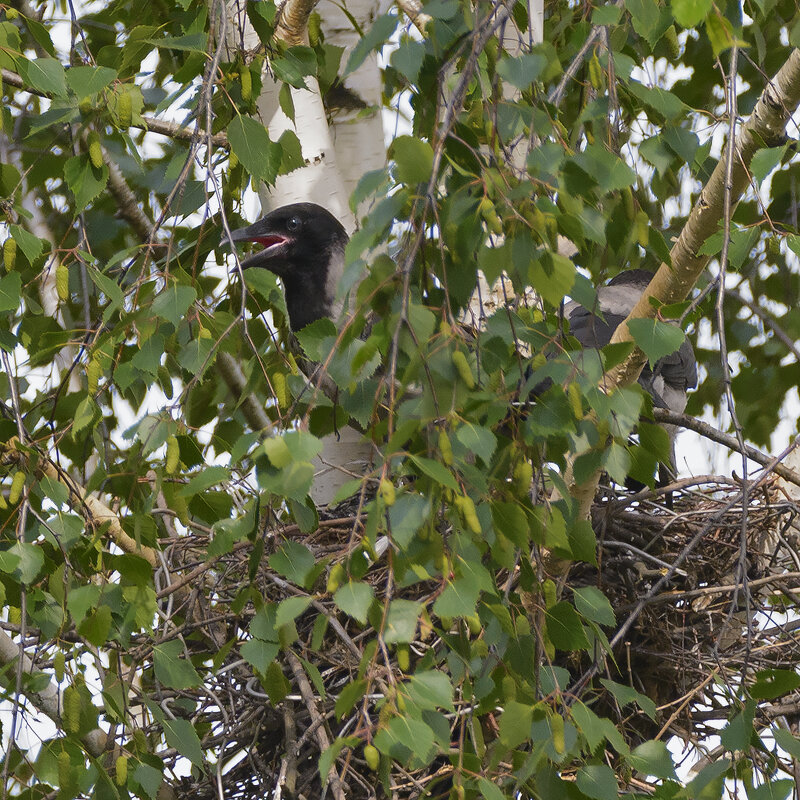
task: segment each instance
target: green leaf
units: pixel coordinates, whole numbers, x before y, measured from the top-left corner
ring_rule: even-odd
[[[633,319],[627,325],[636,344],[645,354],[652,368],[658,360],[677,351],[685,341],[685,332],[674,324],[655,319]]]
[[[384,43],[388,41],[393,34],[398,24],[398,17],[393,14],[385,14],[376,19],[369,30],[357,42],[350,55],[342,77],[346,77],[358,68],[372,51],[380,49]]]
[[[790,755],[795,759],[800,759],[800,740],[789,731],[784,728],[774,727],[771,732],[777,744]]]
[[[706,32],[711,43],[715,56],[718,56],[727,49],[733,46],[737,41],[730,21],[713,10],[706,18],[705,26]]]
[[[100,586],[89,585],[87,586],[79,586],[70,590],[67,596],[67,608],[75,623],[78,626],[85,617],[89,610],[97,606],[99,602],[101,591]]]
[[[67,87],[65,71],[60,61],[53,58],[38,58],[31,61],[26,59],[20,59],[18,69],[23,80],[34,89],[46,94],[64,98],[67,94]]]
[[[230,480],[230,469],[220,466],[211,466],[206,468],[198,474],[191,478],[187,485],[181,489],[181,494],[185,497],[191,497],[217,484]]]
[[[656,720],[656,704],[648,697],[640,693],[631,687],[621,684],[609,679],[600,679],[600,683],[610,691],[618,703],[623,706],[635,702],[651,719]]]
[[[648,42],[652,48],[656,44],[672,21],[669,12],[661,8],[655,0],[626,0],[625,5],[631,15],[634,30]]]
[[[676,21],[684,28],[691,28],[697,25],[707,17],[712,7],[712,0],[671,0],[671,8]]]
[[[76,66],[68,69],[65,75],[66,83],[80,100],[101,91],[111,84],[118,76],[115,70],[105,66]]]
[[[367,620],[367,614],[374,598],[374,591],[371,585],[361,582],[351,581],[339,588],[334,595],[334,601],[338,608],[364,625]]]
[[[334,710],[336,717],[340,720],[346,714],[351,711],[357,702],[362,699],[367,689],[368,685],[366,679],[358,679],[347,684],[343,687],[335,703]]]
[[[163,782],[163,776],[162,771],[140,761],[133,772],[134,780],[142,787],[149,797],[155,800],[159,788]]]
[[[242,644],[240,651],[241,656],[255,669],[262,674],[266,674],[268,667],[276,658],[280,650],[280,645],[276,642],[269,642],[258,639],[251,639]]]
[[[14,572],[20,564],[20,557],[7,551],[0,551],[0,571],[9,574]]]
[[[199,686],[202,682],[192,663],[187,659],[182,642],[174,639],[154,646],[154,666],[157,679],[166,686],[178,690],[191,688]]]
[[[306,164],[302,154],[302,147],[299,139],[294,131],[288,129],[281,134],[278,141],[281,148],[281,163],[279,174],[284,175],[301,168]]]
[[[228,124],[227,133],[231,148],[248,173],[257,181],[262,181],[268,184],[273,184],[280,168],[282,155],[280,145],[270,140],[269,135],[265,127],[256,120],[249,117],[237,116]]]
[[[435,614],[440,617],[471,617],[475,612],[480,593],[480,588],[472,579],[459,578],[454,581],[449,581],[435,602],[433,608]]]
[[[426,51],[425,45],[421,42],[410,40],[405,40],[400,43],[395,51],[391,55],[390,62],[395,69],[399,72],[411,83],[416,81],[423,63]]]
[[[207,51],[207,36],[205,33],[197,32],[175,37],[168,37],[153,39],[144,39],[143,41],[159,48],[200,53],[205,55]]]
[[[533,707],[513,700],[504,704],[504,709],[499,721],[499,737],[502,744],[509,749],[516,747],[530,739],[533,716]]]
[[[280,704],[286,697],[291,689],[291,685],[286,677],[277,661],[272,661],[268,666],[266,671],[261,677],[261,683],[268,695],[273,706]]]
[[[414,186],[420,183],[426,183],[430,182],[433,163],[433,150],[429,143],[411,136],[401,136],[393,140],[389,150],[389,156],[395,161],[398,180],[407,185]]]
[[[296,584],[308,588],[306,584],[307,578],[315,572],[316,562],[314,554],[302,543],[291,541],[286,541],[281,546],[269,559],[269,564],[271,568]]]
[[[643,141],[640,146],[640,153],[651,165],[655,167],[659,176],[663,176],[669,169],[675,159],[675,154],[666,145],[663,136],[659,134]]]
[[[603,764],[590,764],[582,767],[577,771],[576,782],[577,786],[583,794],[595,800],[618,800],[618,786],[614,771],[609,767]]]
[[[619,754],[627,754],[629,749],[624,739],[611,720],[600,717],[586,705],[578,700],[572,707],[572,720],[586,739],[590,752],[595,752],[602,742],[606,740],[612,744]]]
[[[430,499],[418,494],[403,493],[396,500],[395,504],[388,509],[389,518],[392,541],[402,549],[408,548],[411,544],[415,535],[426,522],[430,513]]]
[[[407,716],[397,716],[392,718],[387,727],[379,731],[374,740],[375,746],[382,752],[388,755],[393,755],[397,744],[401,745],[417,758],[423,760],[427,763],[433,755],[435,745],[434,732],[429,726],[420,720],[411,718]]]
[[[597,183],[599,190],[603,193],[620,190],[632,185],[636,182],[636,174],[624,161],[604,146],[599,144],[594,144],[586,147],[584,151],[577,153],[573,160],[579,167]]]
[[[734,716],[720,733],[720,740],[725,749],[731,751],[746,749],[749,745],[754,732],[753,723],[755,712],[755,701],[748,701],[743,710]]]
[[[417,623],[423,606],[419,602],[402,599],[394,599],[390,601],[384,632],[384,639],[387,644],[400,643],[409,643],[415,639]]]
[[[491,507],[492,519],[495,529],[520,548],[527,547],[529,539],[529,527],[526,513],[519,504],[497,501],[491,501]]]
[[[616,624],[616,619],[612,606],[608,599],[597,587],[588,586],[574,589],[573,594],[576,610],[585,618],[605,626],[612,626]]]
[[[57,58],[55,49],[47,27],[36,19],[31,17],[24,17],[24,23],[34,40],[53,58]]]
[[[650,108],[662,115],[668,120],[672,120],[678,118],[687,110],[686,105],[673,93],[660,87],[648,87],[632,79],[627,85],[629,90]]]
[[[480,777],[478,780],[478,787],[485,800],[505,800],[507,796],[493,783],[486,778]]]
[[[17,272],[11,272],[0,279],[0,312],[15,311],[18,307],[20,302],[21,284],[21,275]]]
[[[18,225],[10,225],[9,228],[11,235],[18,245],[29,262],[33,263],[43,251],[45,246],[49,244]]]
[[[756,672],[756,680],[750,688],[750,695],[755,699],[773,699],[788,694],[800,686],[800,677],[794,670],[782,669],[766,669]]]
[[[277,80],[282,81],[298,89],[306,89],[305,77],[317,75],[317,59],[314,50],[306,46],[294,46],[287,49],[282,56],[278,56],[270,60],[270,65],[274,72]]]
[[[165,337],[159,333],[151,336],[141,343],[138,350],[130,361],[130,365],[140,372],[145,380],[156,377],[165,353]]]
[[[83,211],[89,203],[99,196],[105,187],[107,182],[109,173],[108,168],[104,163],[100,169],[95,168],[90,161],[88,155],[83,154],[71,158],[64,164],[64,178],[75,198],[77,212]]]
[[[606,451],[603,458],[603,464],[606,471],[615,483],[623,484],[629,473],[631,461],[630,455],[626,448],[620,445],[616,442],[612,442]]]
[[[537,80],[547,66],[549,60],[541,53],[530,53],[515,57],[506,57],[499,61],[496,68],[498,73],[502,79],[518,89],[523,90],[528,88],[533,82]]]
[[[497,440],[493,432],[482,426],[465,422],[456,429],[456,438],[485,464],[489,464],[494,453],[497,444]]]
[[[675,769],[669,750],[664,742],[652,740],[644,743],[634,749],[628,758],[629,763],[636,769],[646,774],[669,780],[677,780]]]
[[[569,651],[577,650],[588,646],[588,641],[579,617],[574,607],[564,600],[546,610],[545,615],[548,636],[555,647],[560,650]]]
[[[592,12],[592,21],[593,25],[616,25],[621,17],[622,10],[618,5],[603,5],[595,7]]]
[[[19,559],[16,569],[16,574],[21,584],[31,584],[35,579],[44,565],[44,555],[42,549],[36,545],[29,543],[17,541],[8,549],[8,552]]]
[[[410,455],[409,458],[420,471],[442,486],[453,490],[454,491],[459,491],[458,484],[450,471],[439,462],[425,457]]]
[[[306,611],[312,602],[312,598],[301,596],[291,596],[284,599],[279,603],[276,612],[275,625],[278,629],[292,622]]]
[[[96,269],[90,268],[87,271],[92,281],[101,292],[106,295],[108,306],[104,309],[103,316],[104,321],[108,321],[114,312],[120,309],[124,301],[124,294],[117,282]]]
[[[81,402],[76,410],[71,433],[74,438],[88,428],[93,427],[102,419],[102,413],[92,397],[86,396]]]
[[[46,497],[52,501],[55,505],[60,507],[66,504],[69,499],[69,491],[66,486],[59,481],[47,475],[43,475],[39,482],[39,486]]]
[[[431,709],[444,709],[450,711],[455,711],[453,698],[454,690],[450,679],[447,674],[437,670],[428,670],[415,673],[407,682],[404,689],[412,702],[420,710]]]
[[[548,251],[531,263],[528,271],[530,282],[542,296],[551,306],[558,307],[565,296],[569,295],[575,282],[576,274],[575,264],[568,258],[557,253]]]
[[[78,627],[78,633],[94,646],[99,648],[107,643],[109,633],[111,629],[112,621],[112,613],[110,608],[106,605],[101,605],[92,612]]]
[[[776,780],[766,779],[764,783],[758,786],[749,786],[747,789],[747,796],[748,800],[785,800],[796,787],[795,780],[785,778]]]
[[[197,296],[195,289],[189,286],[173,285],[161,291],[151,305],[151,312],[155,315],[172,323],[176,330]]]
[[[764,180],[780,162],[787,151],[789,145],[784,145],[780,147],[763,148],[756,151],[751,160],[750,167],[751,171],[758,182],[763,182]]]
[[[192,724],[188,720],[165,718],[162,723],[166,740],[169,746],[176,750],[198,768],[203,768],[203,753],[200,740]]]

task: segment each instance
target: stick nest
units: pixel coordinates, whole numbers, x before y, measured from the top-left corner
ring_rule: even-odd
[[[786,616],[787,607],[795,607],[799,574],[797,506],[775,482],[750,492],[744,508],[739,485],[719,479],[673,494],[673,508],[606,490],[593,507],[593,526],[598,539],[598,565],[573,564],[565,578],[564,600],[580,585],[602,589],[614,608],[618,628],[604,631],[615,642],[612,655],[599,650],[594,664],[582,650],[554,663],[568,672],[571,693],[587,670],[597,670],[582,698],[600,715],[612,717],[632,746],[646,739],[676,735],[695,742],[715,733],[731,712],[730,700],[743,676],[751,684],[756,671],[800,662],[800,645]],[[217,656],[218,670],[200,688],[177,692],[147,687],[146,693],[163,707],[191,709],[190,718],[209,721],[204,744],[221,754],[226,798],[257,799],[269,796],[316,798],[324,796],[318,766],[320,753],[339,737],[357,737],[334,758],[326,792],[334,798],[448,796],[450,761],[440,757],[423,769],[405,769],[394,763],[378,775],[366,765],[362,748],[377,732],[382,707],[404,680],[394,652],[380,647],[365,654],[376,634],[343,614],[325,591],[323,572],[311,596],[269,569],[270,551],[292,538],[332,564],[345,559],[361,538],[355,509],[338,509],[313,535],[302,535],[295,527],[271,530],[262,558],[253,566],[251,546],[241,546],[218,561],[194,587],[195,609],[173,609],[198,622],[195,635],[184,640],[198,648],[235,639],[238,644]],[[310,597],[308,609],[295,620],[298,637],[288,650],[281,649],[267,675],[256,676],[239,652],[255,608],[241,596],[249,569],[252,589],[275,604],[289,597]],[[473,719],[456,686],[456,712],[448,715],[452,741],[458,743],[465,722],[480,724],[487,746],[497,734],[498,710]],[[197,565],[207,545],[206,537],[182,537],[170,550],[171,583]],[[218,798],[214,768],[173,783],[180,797]],[[603,677],[627,685],[652,699],[659,708],[652,719],[633,703],[622,706],[604,687]],[[337,698],[353,681],[366,674],[370,692],[339,718],[334,710]],[[442,585],[429,581],[404,590],[392,585],[392,600],[404,597],[431,605]],[[381,600],[390,584],[387,555],[377,558],[365,577]],[[411,662],[442,646],[436,628],[419,629],[411,650]],[[765,725],[785,710],[789,697],[759,707]],[[541,628],[535,617],[544,602],[538,596],[527,604],[533,631]],[[475,637],[459,619],[452,624],[465,636]],[[519,591],[514,573],[500,577]],[[564,701],[551,694],[548,699],[563,711]],[[541,667],[547,664],[546,648],[540,647]],[[323,634],[319,616],[328,617]],[[630,622],[622,637],[613,635]],[[533,564],[543,578],[542,564]]]

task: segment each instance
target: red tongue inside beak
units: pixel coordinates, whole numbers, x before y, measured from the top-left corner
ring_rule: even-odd
[[[258,243],[262,245],[266,248],[272,246],[272,245],[281,243],[285,241],[284,237],[278,236],[269,236],[254,237],[251,241]]]

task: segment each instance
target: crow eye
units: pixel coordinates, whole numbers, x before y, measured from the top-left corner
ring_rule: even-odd
[[[298,216],[294,216],[289,218],[286,224],[287,229],[290,231],[295,231],[300,229],[302,225],[302,220]]]

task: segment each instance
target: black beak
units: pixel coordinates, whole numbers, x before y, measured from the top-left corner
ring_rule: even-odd
[[[242,269],[254,266],[263,266],[275,271],[277,260],[285,254],[286,248],[293,240],[282,233],[274,232],[269,221],[262,219],[246,227],[232,231],[227,240],[233,250],[238,242],[251,242],[261,245],[263,249],[253,253],[241,262]]]
[[[260,223],[255,223],[251,225],[231,231],[230,236],[225,235],[224,241],[228,243],[233,248],[237,242],[257,241],[258,237],[258,232],[254,230],[258,225]]]

